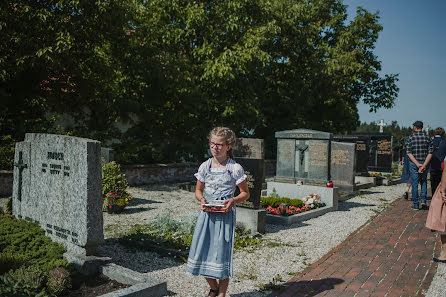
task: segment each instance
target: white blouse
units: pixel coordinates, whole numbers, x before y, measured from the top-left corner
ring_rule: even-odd
[[[243,167],[239,164],[235,162],[236,163],[231,165],[232,168],[231,175],[236,181],[236,186],[245,180],[246,180],[247,176],[245,175]],[[199,181],[204,183],[204,177],[206,172],[208,161],[204,161],[200,166],[197,173],[193,174]],[[211,173],[212,172],[221,172],[227,169],[223,167],[224,168],[210,168]]]

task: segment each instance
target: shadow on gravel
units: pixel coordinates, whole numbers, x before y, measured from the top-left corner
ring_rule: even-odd
[[[335,278],[326,278],[324,279],[308,281],[298,281],[284,284],[284,288],[299,288],[299,292],[298,296],[306,297],[315,296],[323,292],[334,289],[335,285],[343,283],[344,281],[343,279]],[[273,297],[274,296],[278,296],[274,294],[275,293],[281,293],[279,292],[273,292]]]
[[[358,194],[374,194],[385,193],[382,191],[376,191],[364,190],[360,190],[360,193]]]
[[[284,225],[266,224],[266,233],[275,233],[279,232],[283,230],[289,230],[298,228],[310,225],[304,222],[298,222],[291,225],[286,226]]]
[[[134,188],[146,191],[167,191],[165,192],[179,191],[180,189],[180,185],[183,183],[175,183],[173,184],[155,184],[139,186],[132,186],[132,188]]]
[[[345,201],[340,201],[338,206],[338,210],[336,211],[349,211],[354,208],[360,207],[375,206],[377,205],[372,204],[367,204],[355,202]]]
[[[158,204],[163,203],[163,202],[152,200],[141,198],[133,197],[131,201],[129,202],[128,206],[134,206],[150,204]]]
[[[114,238],[106,239],[100,248],[100,257],[108,257],[112,258],[112,262],[126,268],[142,273],[146,273],[169,268],[179,266],[185,263],[179,257],[173,259],[173,255],[169,255],[167,250],[161,253],[156,251],[149,245],[144,246],[140,243],[132,245],[120,244],[120,240],[125,240],[125,236],[121,238]],[[162,264],[153,265],[153,257],[148,253],[145,258],[140,256],[134,256],[136,253],[152,252],[165,259],[161,261]],[[112,247],[117,245],[125,250],[126,254],[122,258],[117,257]],[[108,248],[109,245],[112,248]],[[161,255],[165,253],[165,256]]]

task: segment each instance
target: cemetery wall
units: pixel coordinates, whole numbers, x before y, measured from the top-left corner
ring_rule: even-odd
[[[202,163],[174,163],[170,164],[155,164],[133,165],[122,165],[121,168],[131,186],[134,186],[164,182],[180,182],[195,181],[193,174],[197,172],[198,166]],[[8,197],[12,195],[13,171],[0,171],[0,197]],[[276,160],[265,160],[265,177],[271,177],[275,175],[276,167]]]
[[[130,186],[136,186],[166,182],[191,182],[195,181],[194,175],[197,171],[199,166],[202,163],[199,162],[195,163],[181,163],[159,164],[153,164],[121,165],[121,170],[125,175]],[[275,175],[276,167],[276,160],[265,160],[265,177],[270,177]]]
[[[13,171],[0,170],[0,197],[8,197],[12,195],[13,175]]]

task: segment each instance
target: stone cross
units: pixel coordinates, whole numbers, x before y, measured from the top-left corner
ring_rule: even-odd
[[[428,124],[425,129],[426,134],[429,135],[430,126]]]
[[[18,200],[21,201],[21,197],[22,181],[22,173],[23,169],[27,168],[27,164],[24,164],[23,161],[22,152],[19,152],[19,159],[17,163],[13,163],[15,164],[13,165],[19,169],[18,182]]]
[[[383,127],[387,125],[386,124],[382,118],[378,124],[377,124],[380,128],[380,133],[383,133]]]

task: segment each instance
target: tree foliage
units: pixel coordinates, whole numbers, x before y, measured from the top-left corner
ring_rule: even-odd
[[[120,159],[125,162],[161,162],[201,159],[204,153],[208,130],[214,125],[229,125],[241,136],[251,136],[265,139],[269,152],[273,152],[275,145],[274,132],[301,127],[340,133],[349,131],[358,125],[357,103],[361,101],[369,105],[372,111],[393,106],[397,95],[397,74],[381,75],[381,63],[373,52],[381,28],[378,15],[359,8],[353,20],[347,23],[346,6],[339,0],[292,1],[288,0],[226,0],[218,1],[154,0],[150,1],[48,0],[4,0],[0,5],[0,90],[2,114],[0,121],[0,137],[21,141],[25,132],[67,133],[97,139],[116,148]]]

